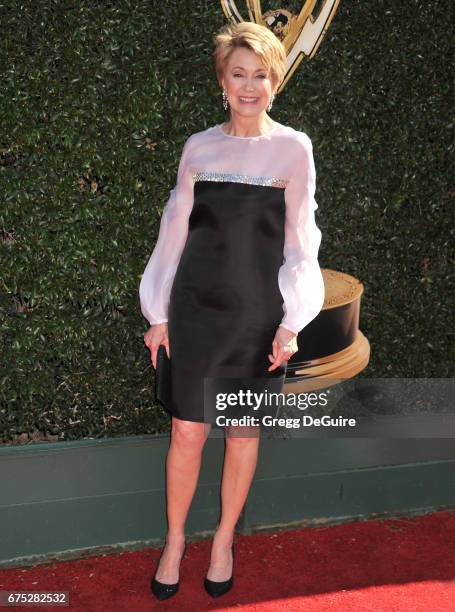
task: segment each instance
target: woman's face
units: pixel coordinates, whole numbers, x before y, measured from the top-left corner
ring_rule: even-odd
[[[274,91],[273,84],[267,71],[258,55],[246,48],[239,48],[234,50],[225,69],[222,81],[223,86],[227,93],[231,112],[247,117],[257,116],[267,108],[270,102],[271,96]]]

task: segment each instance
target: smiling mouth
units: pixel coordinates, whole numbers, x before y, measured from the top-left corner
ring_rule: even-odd
[[[259,98],[255,97],[247,97],[239,96],[239,99],[241,103],[248,104],[253,104],[257,102]]]

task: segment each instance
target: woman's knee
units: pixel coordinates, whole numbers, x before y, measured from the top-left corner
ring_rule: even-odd
[[[198,449],[203,447],[208,436],[211,428],[210,424],[182,420],[174,417],[172,419],[172,433],[171,431],[172,440],[179,444],[179,445]]]

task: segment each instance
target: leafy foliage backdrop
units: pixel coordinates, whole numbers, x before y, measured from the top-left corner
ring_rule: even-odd
[[[181,0],[177,2],[65,0],[24,0],[0,6],[0,52],[3,59],[0,116],[0,254],[1,258],[0,311],[1,368],[0,433],[3,441],[47,439],[63,440],[167,431],[169,415],[153,399],[153,369],[142,337],[148,326],[140,312],[138,293],[140,278],[158,235],[160,215],[174,184],[182,146],[190,134],[226,120],[213,63],[213,35],[226,21],[218,2]],[[363,376],[394,377],[451,377],[455,363],[451,319],[453,280],[454,186],[450,184],[450,157],[454,149],[451,83],[454,56],[448,1],[409,0],[404,2],[343,0],[328,32],[313,61],[303,61],[270,112],[273,119],[306,132],[313,142],[317,176],[317,222],[323,233],[320,260],[322,267],[337,269],[358,277],[365,285],[361,311],[361,328],[372,345],[371,361]],[[263,7],[294,6],[297,2],[267,3]]]

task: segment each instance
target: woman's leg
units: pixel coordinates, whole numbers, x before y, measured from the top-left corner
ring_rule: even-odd
[[[171,441],[166,460],[166,489],[168,529],[165,545],[155,577],[160,583],[173,584],[179,580],[179,567],[185,539],[184,529],[187,516],[196,488],[200,471],[202,452],[206,440],[211,428],[210,424],[191,422],[172,417]]]
[[[221,519],[214,537],[212,546],[210,567],[207,576],[209,580],[222,581],[229,579],[232,573],[232,564],[231,545],[233,540],[235,527],[247,497],[256,468],[260,438],[259,427],[229,427],[226,432],[226,448],[221,489]]]

